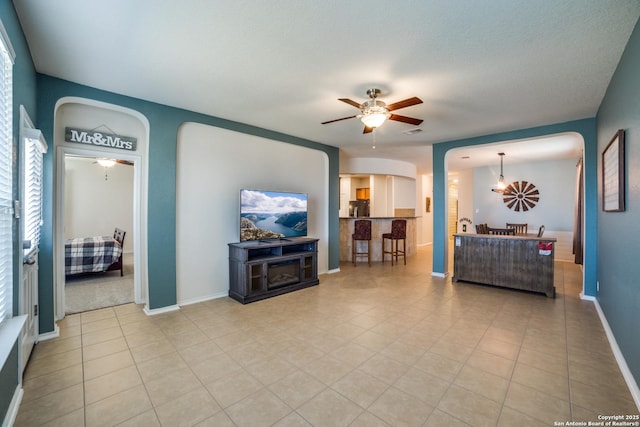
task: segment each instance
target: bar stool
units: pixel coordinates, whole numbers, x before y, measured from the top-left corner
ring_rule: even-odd
[[[357,257],[367,257],[367,261],[369,266],[371,265],[371,220],[356,220],[354,223],[354,232],[352,235],[352,261],[354,266],[356,266]],[[367,252],[359,252],[357,246],[359,241],[366,241],[367,245]]]
[[[391,263],[393,267],[394,256],[397,264],[399,254],[403,256],[405,266],[406,264],[406,220],[402,219],[398,219],[396,220],[392,220],[391,229],[391,233],[384,233],[382,236],[382,260],[384,264],[385,254],[391,254]],[[385,240],[387,239],[391,240],[391,247],[389,251],[386,251],[385,246]],[[402,239],[403,246],[402,250],[399,250],[398,243]]]

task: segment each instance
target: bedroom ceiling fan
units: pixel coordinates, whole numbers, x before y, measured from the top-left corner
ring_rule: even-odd
[[[421,99],[414,97],[393,103],[388,105],[382,101],[376,99],[381,92],[378,88],[373,88],[366,91],[370,99],[362,104],[347,98],[339,98],[339,100],[355,107],[361,111],[361,114],[341,118],[323,122],[322,125],[353,118],[360,118],[365,126],[363,132],[364,134],[372,132],[374,128],[381,126],[387,119],[407,123],[414,125],[420,125],[424,120],[390,113],[393,111],[422,103]]]
[[[133,162],[126,160],[119,159],[103,158],[97,158],[95,162],[93,163],[97,163],[104,167],[111,167],[116,163],[117,163],[129,166],[133,166],[134,164]]]
[[[133,166],[135,164],[132,162],[127,160],[107,158],[95,158],[97,159],[93,162],[98,164],[104,168],[105,172],[105,181],[108,180],[108,169],[112,167],[117,163],[129,166]]]

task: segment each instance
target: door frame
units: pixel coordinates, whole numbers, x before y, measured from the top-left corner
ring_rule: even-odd
[[[60,146],[56,148],[57,166],[57,172],[55,200],[56,210],[55,229],[56,229],[54,241],[55,242],[54,259],[56,269],[56,319],[62,319],[65,315],[65,259],[64,255],[65,251],[64,244],[65,229],[64,225],[66,212],[64,207],[66,174],[65,166],[67,155],[95,158],[105,157],[105,151]],[[107,157],[119,160],[124,160],[132,162],[134,167],[133,180],[133,234],[134,290],[134,300],[136,304],[146,303],[146,289],[143,289],[141,279],[142,261],[141,252],[141,226],[140,203],[141,173],[140,168],[141,156],[113,152],[109,153]]]

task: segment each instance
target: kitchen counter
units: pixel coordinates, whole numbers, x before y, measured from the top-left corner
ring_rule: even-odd
[[[398,216],[394,217],[339,217],[339,236],[340,240],[339,249],[339,261],[351,262],[352,258],[352,235],[354,231],[354,220],[371,220],[372,226],[371,255],[371,262],[382,261],[382,234],[387,233],[391,231],[391,222],[395,219],[403,219],[407,220],[406,256],[409,257],[415,254],[417,246],[416,227],[416,216]],[[366,263],[366,258],[359,258],[357,262],[362,262]],[[385,261],[390,261],[389,255]],[[391,244],[387,241],[387,245]]]

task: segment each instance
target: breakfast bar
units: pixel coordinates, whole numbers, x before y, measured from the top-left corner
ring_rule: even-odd
[[[371,261],[382,261],[382,234],[390,232],[392,219],[403,219],[407,221],[406,234],[406,256],[408,257],[415,254],[417,246],[416,233],[416,216],[395,216],[393,217],[341,217],[339,220],[339,235],[340,243],[339,260],[347,262],[352,260],[352,235],[354,232],[354,226],[355,220],[371,220]]]
[[[554,274],[554,250],[555,238],[545,238],[534,235],[520,235],[454,234],[454,269],[453,282],[464,281],[542,293],[549,297],[555,297]]]

